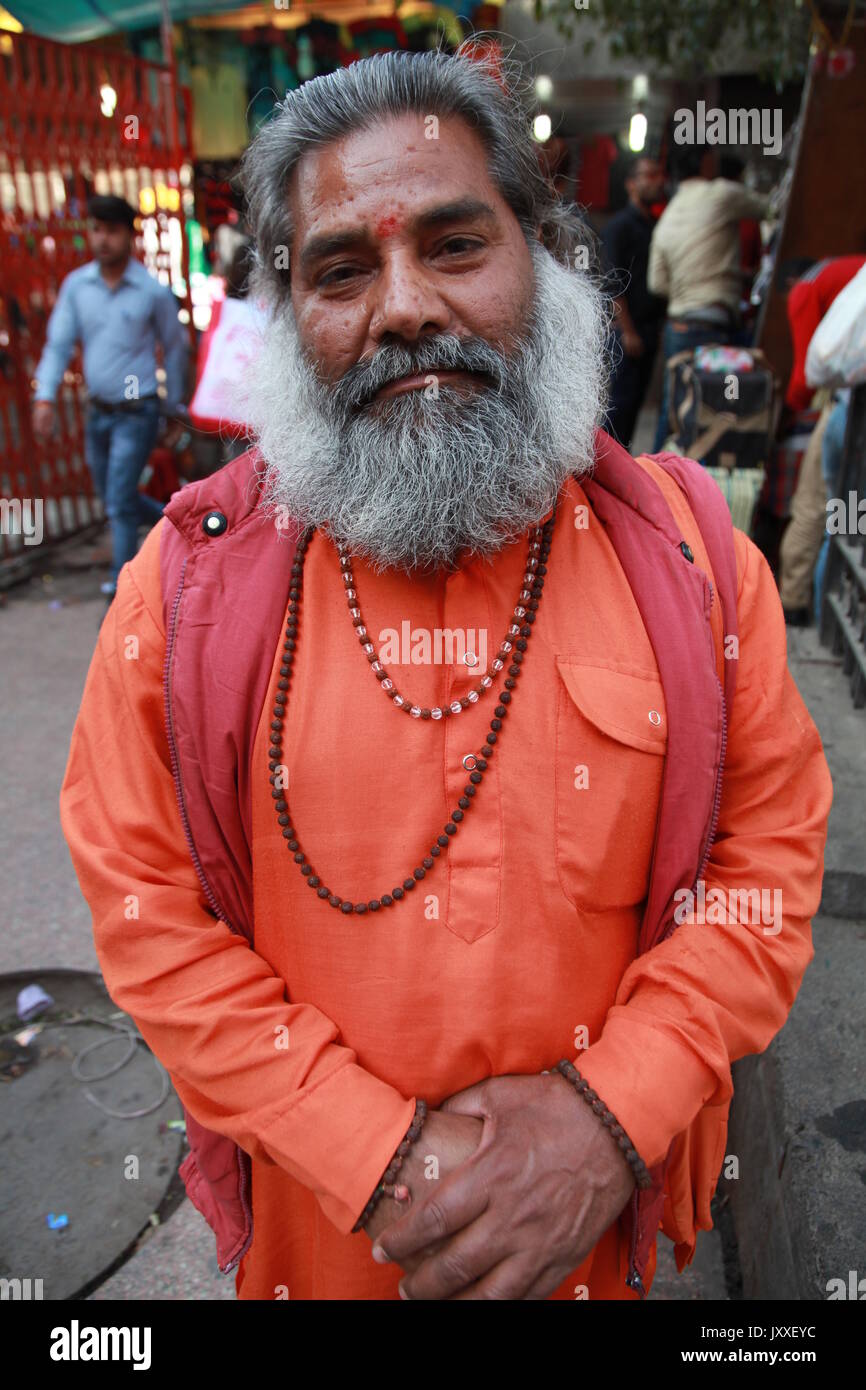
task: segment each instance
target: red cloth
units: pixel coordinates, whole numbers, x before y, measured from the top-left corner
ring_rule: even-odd
[[[581,203],[595,208],[604,209],[608,207],[610,200],[610,168],[616,162],[618,155],[617,145],[610,136],[598,135],[591,142],[583,144],[581,151],[581,163],[579,179],[579,194]]]
[[[762,249],[760,222],[755,219],[742,219],[739,226],[741,261],[741,268],[745,274],[754,275],[760,265]]]
[[[791,502],[798,482],[800,468],[812,433],[821,412],[804,410],[792,415],[784,413],[770,466],[767,471],[759,502],[760,507],[778,519],[787,519],[790,515]]]
[[[201,383],[217,326],[219,322],[223,298],[215,299],[212,305],[210,321],[200,340],[196,364],[196,380],[192,399],[194,405],[195,395]],[[220,421],[199,416],[192,407],[190,412],[190,418],[195,427],[209,433],[218,433],[220,429]]]
[[[851,255],[824,262],[795,284],[788,296],[787,310],[794,350],[794,363],[786,395],[786,403],[794,411],[808,410],[814,391],[805,380],[805,363],[809,344],[815,331],[836,297],[866,262],[865,255]]]
[[[148,481],[140,490],[160,502],[166,502],[181,487],[177,466],[177,459],[173,450],[165,447],[157,447],[151,453],[148,462],[152,471]]]

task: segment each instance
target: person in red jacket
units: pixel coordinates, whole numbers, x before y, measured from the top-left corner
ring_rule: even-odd
[[[793,348],[793,365],[785,397],[786,403],[791,410],[800,411],[808,409],[815,391],[806,382],[805,369],[806,357],[811,338],[836,297],[866,262],[866,255],[848,255],[813,262],[790,286],[787,298],[787,312]],[[793,272],[804,263],[795,261],[782,267],[782,274],[790,282]]]
[[[779,585],[786,621],[790,626],[806,626],[811,621],[813,580],[826,519],[826,495],[821,468],[823,441],[831,409],[830,402],[825,402],[816,421],[801,461],[790,503],[790,519],[785,527],[779,548]],[[793,412],[808,412],[816,391],[806,381],[805,366],[810,342],[820,323],[838,295],[866,262],[866,255],[850,255],[818,261],[790,261],[780,267],[780,278],[788,285],[787,308],[794,358],[785,398],[786,407]]]

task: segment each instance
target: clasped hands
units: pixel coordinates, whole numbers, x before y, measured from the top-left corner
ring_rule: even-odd
[[[380,1201],[365,1228],[373,1241],[373,1259],[397,1263],[406,1273],[400,1285],[401,1296],[410,1299],[544,1300],[578,1267],[623,1209],[636,1186],[633,1174],[613,1138],[591,1109],[556,1072],[547,1074],[492,1077],[452,1096],[429,1115],[420,1136],[406,1157],[397,1181],[410,1188],[411,1206],[386,1197]]]

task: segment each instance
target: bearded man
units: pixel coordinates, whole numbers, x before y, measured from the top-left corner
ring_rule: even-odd
[[[667,456],[637,461],[596,428],[604,403],[608,309],[583,267],[579,222],[543,179],[510,71],[462,52],[378,55],[292,91],[248,151],[243,169],[269,322],[247,396],[257,447],[209,479],[181,490],[122,578],[93,659],[62,792],[61,813],[109,991],[168,1069],[186,1110],[190,1152],[180,1170],[242,1298],[639,1299],[652,1284],[659,1224],[689,1261],[724,1158],[733,1059],[765,1048],[785,1020],[812,952],[809,921],[818,904],[831,786],[817,733],[786,670],[784,621],[768,569],[697,465]]]

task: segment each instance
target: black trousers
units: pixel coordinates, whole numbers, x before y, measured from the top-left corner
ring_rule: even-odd
[[[624,447],[629,447],[639,413],[650,383],[657,351],[659,335],[657,329],[643,330],[638,325],[637,330],[644,343],[644,352],[638,357],[628,356],[624,350],[620,333],[616,333],[613,348],[613,360],[615,364],[611,380],[606,430]]]

